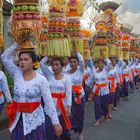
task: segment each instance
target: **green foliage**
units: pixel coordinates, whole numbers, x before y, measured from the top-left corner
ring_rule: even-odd
[[[7,78],[9,88],[12,95],[13,95],[13,88],[14,84],[13,79],[6,71],[5,74]]]

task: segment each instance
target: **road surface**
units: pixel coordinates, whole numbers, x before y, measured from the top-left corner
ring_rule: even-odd
[[[130,94],[129,99],[128,101],[121,101],[118,107],[118,110],[113,112],[113,119],[106,122],[102,120],[101,124],[99,127],[95,127],[93,126],[95,121],[94,116],[93,103],[91,102],[86,105],[85,121],[84,130],[84,136],[85,140],[140,140],[140,89],[133,94]],[[6,128],[5,130],[0,131],[0,140],[9,140],[9,133]],[[76,137],[74,133],[71,140],[76,140]],[[6,121],[2,123],[4,124],[8,123]]]

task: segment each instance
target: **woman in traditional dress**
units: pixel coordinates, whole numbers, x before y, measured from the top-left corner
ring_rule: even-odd
[[[61,137],[59,138],[55,135],[54,130],[52,127],[51,121],[49,121],[50,123],[51,124],[47,124],[47,119],[48,121],[50,117],[46,116],[46,122],[47,136],[48,140],[71,140],[70,130],[71,128],[71,124],[69,118],[71,111],[71,102],[72,98],[71,85],[71,81],[68,75],[61,72],[64,65],[63,60],[60,58],[56,57],[52,60],[51,67],[52,65],[52,70],[51,72],[46,63],[48,61],[48,57],[45,57],[45,58],[41,60],[41,65],[42,71],[44,75],[48,80],[49,81],[50,89],[54,102],[55,106],[57,110],[57,114],[59,118],[59,120],[63,128],[63,131]]]
[[[11,97],[8,85],[7,80],[5,75],[1,70],[0,73],[0,114],[1,114],[3,107],[4,101],[4,97],[5,95],[7,102],[11,102],[12,101],[12,97]],[[4,95],[3,97],[3,93]]]
[[[139,89],[140,87],[140,60],[139,58],[137,65],[136,64],[137,77],[137,89]]]
[[[122,77],[123,81],[122,90],[122,97],[124,100],[128,100],[129,92],[129,82],[131,82],[132,84],[133,80],[130,68],[128,66],[128,60],[124,60],[125,64],[123,68],[122,69]]]
[[[33,70],[33,64],[36,60],[35,61],[36,57],[35,53],[31,52],[20,52],[19,55],[19,67],[16,66],[12,60],[11,57],[18,46],[17,43],[15,43],[3,53],[1,57],[6,70],[7,70],[9,74],[13,77],[14,81],[14,94],[13,101],[9,106],[7,110],[10,119],[10,123],[9,127],[11,134],[11,140],[46,140],[45,129],[45,117],[44,112],[48,115],[49,115],[53,123],[56,134],[59,136],[61,135],[62,129],[58,119],[51,95],[48,82],[46,78],[41,75],[37,73]],[[43,111],[43,109],[41,105],[41,98],[42,96],[45,103],[45,107]],[[24,44],[24,41],[20,43]]]
[[[87,66],[87,62],[89,61],[85,60],[85,65],[84,74],[82,86],[83,86],[85,93],[85,97],[87,102],[88,101],[90,92],[91,90],[90,91],[90,86],[88,84],[89,79],[91,75],[91,68]]]
[[[99,126],[100,120],[103,115],[105,116],[105,119],[108,119],[109,108],[109,104],[108,102],[109,98],[109,94],[108,77],[108,72],[110,68],[110,64],[108,63],[109,64],[105,66],[105,64],[106,64],[104,59],[103,58],[98,60],[98,69],[92,68],[94,71],[95,72],[92,72],[91,82],[90,85],[93,86],[93,93],[91,97],[93,100],[94,98],[94,108],[96,123],[95,122],[94,126]]]
[[[115,76],[116,89],[114,99],[113,111],[114,110],[118,109],[117,108],[117,104],[119,101],[120,94],[121,90],[121,86],[122,82],[121,84],[122,79],[122,75],[121,77],[122,71],[122,67],[125,65],[122,59],[120,58],[118,59],[114,57],[112,58],[111,59],[111,65],[113,66],[114,70],[115,74],[114,72]]]
[[[113,117],[112,116],[112,112],[114,105],[115,97],[115,93],[118,94],[117,91],[118,93],[117,89],[119,82],[119,77],[114,66],[115,65],[113,65],[109,71],[108,73],[109,87],[110,91],[109,98],[109,115],[108,116],[111,120]],[[113,60],[112,58],[112,64],[114,64]]]
[[[72,84],[72,107],[71,112],[72,110],[71,117],[72,129],[73,129],[76,134],[77,132],[78,138],[79,140],[83,140],[83,133],[84,117],[85,101],[85,94],[82,85],[83,78],[84,72],[84,67],[85,67],[83,58],[80,53],[79,54],[78,52],[76,57],[70,57],[69,61],[70,61],[71,70],[70,70],[67,72],[70,76]]]

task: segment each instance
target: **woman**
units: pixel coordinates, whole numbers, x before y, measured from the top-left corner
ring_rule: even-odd
[[[83,133],[84,117],[85,100],[85,95],[82,85],[83,78],[84,72],[84,66],[85,68],[83,57],[79,54],[81,53],[77,53],[77,57],[70,57],[69,61],[70,61],[71,70],[70,70],[67,72],[70,76],[72,84],[72,107],[71,111],[72,111],[71,117],[72,129],[73,129],[76,134],[77,132],[78,138],[79,140],[83,140]]]
[[[99,126],[100,120],[103,115],[105,116],[105,119],[108,119],[109,107],[108,101],[109,99],[109,94],[108,77],[108,72],[110,68],[110,66],[109,62],[107,66],[105,66],[105,60],[103,59],[99,59],[98,62],[98,69],[96,70],[94,70],[91,80],[91,85],[94,85],[93,89],[93,93],[92,97],[94,100],[94,108],[96,123],[94,125],[95,127]],[[94,69],[96,68],[91,68]]]
[[[88,85],[89,79],[91,75],[91,71],[90,67],[87,66],[87,62],[89,61],[85,60],[85,65],[84,74],[82,86],[83,86],[85,93],[85,97],[87,102],[88,101],[90,92],[90,86]]]
[[[124,60],[125,64],[122,70],[123,86],[122,84],[122,96],[124,100],[128,100],[129,92],[129,82],[133,83],[131,82],[133,82],[133,78],[132,77],[130,68],[128,66],[128,60]]]
[[[119,78],[117,73],[114,67],[113,67],[109,70],[108,74],[109,86],[110,91],[109,98],[109,115],[108,116],[111,120],[113,117],[112,116],[112,112],[114,104],[115,98],[115,94],[117,91],[117,85],[119,82]]]
[[[139,89],[140,87],[140,60],[139,58],[137,65],[136,64],[137,77],[137,89]]]
[[[45,58],[41,60],[41,68],[44,75],[48,80],[50,85],[50,89],[54,102],[55,105],[57,110],[57,114],[59,118],[59,120],[63,128],[63,131],[61,137],[59,138],[56,136],[52,127],[52,126],[51,122],[49,125],[47,124],[46,123],[47,135],[48,140],[71,140],[70,130],[71,128],[71,124],[69,118],[69,117],[71,110],[71,100],[72,96],[71,89],[71,81],[68,75],[62,73],[62,69],[64,65],[63,60],[60,58],[54,58],[51,63],[52,69],[53,72],[52,73],[46,64],[46,63],[48,60],[48,59],[46,56]],[[49,120],[49,118],[50,117],[46,116],[46,119]]]
[[[114,57],[112,58],[111,59],[111,64],[113,67],[116,74],[115,73],[116,77],[115,75],[116,79],[115,81],[117,85],[115,93],[114,101],[113,110],[117,110],[117,103],[119,100],[120,93],[121,91],[122,78],[121,74],[122,76],[122,67],[125,65],[122,59],[120,57],[118,61],[117,58]]]
[[[7,102],[11,102],[12,100],[9,89],[7,81],[5,74],[1,71],[0,72],[0,114],[1,114],[3,107],[4,102],[4,98],[3,93],[5,95]]]
[[[36,60],[36,55],[32,52],[20,52],[19,55],[19,67],[16,66],[11,59],[11,57],[18,46],[17,43],[15,43],[3,53],[1,57],[4,65],[6,69],[13,78],[14,80],[14,92],[13,103],[10,104],[7,111],[10,119],[10,123],[9,127],[11,134],[11,140],[46,140],[45,131],[45,117],[44,112],[47,114],[51,117],[52,122],[54,126],[55,131],[58,136],[62,135],[61,134],[62,129],[59,123],[59,122],[53,102],[50,91],[49,87],[48,82],[45,77],[41,75],[36,73],[33,69],[33,64]],[[41,102],[41,98],[42,96],[45,102],[45,107],[44,111],[42,107],[40,103]],[[20,43],[24,44],[24,41]]]

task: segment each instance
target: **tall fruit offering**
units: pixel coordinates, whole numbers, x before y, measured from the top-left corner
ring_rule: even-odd
[[[46,54],[47,45],[48,35],[48,20],[47,15],[45,12],[44,15],[43,13],[41,17],[42,27],[43,27],[41,33],[40,38],[39,49],[39,53],[41,56],[45,56]]]
[[[70,37],[71,51],[71,55],[74,55],[76,51],[80,52],[82,55],[83,51],[83,41],[81,31],[80,19],[82,15],[84,10],[82,1],[80,0],[68,0],[66,7],[67,21],[67,29],[66,27],[69,37]]]
[[[66,24],[65,7],[65,0],[49,0],[49,9],[48,26],[48,33],[47,50],[47,54],[48,56],[59,57],[68,56],[70,55],[70,51],[68,37],[66,31]]]
[[[90,51],[89,40],[91,39],[92,35],[92,31],[89,29],[82,29],[81,31],[83,39],[83,44],[84,42],[83,49],[83,56],[85,60],[89,60],[90,58]]]
[[[14,3],[12,17],[12,21],[11,32],[14,39],[18,42],[25,34],[29,36],[29,41],[32,37],[33,38],[37,41],[39,41],[41,29],[42,29],[42,26],[40,18],[39,5],[39,0],[15,0]],[[22,46],[22,49],[30,49],[33,47],[29,45],[26,46]]]

